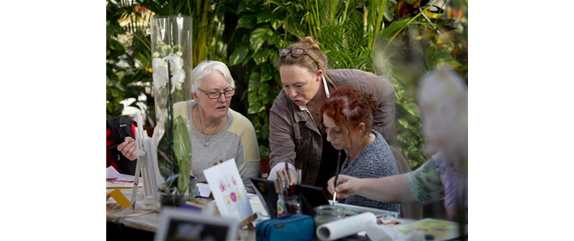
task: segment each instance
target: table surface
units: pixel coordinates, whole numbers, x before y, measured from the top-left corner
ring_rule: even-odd
[[[159,214],[157,211],[149,210],[144,210],[142,203],[143,203],[143,188],[139,188],[136,200],[138,200],[133,211],[129,208],[123,209],[111,198],[106,203],[106,222],[120,223],[128,227],[155,233],[158,227]],[[254,194],[248,194],[249,200],[254,213],[257,213],[258,218],[252,223],[255,225],[259,222],[269,218],[258,197]],[[255,240],[256,238],[255,230],[250,230],[245,227],[241,227],[238,231],[240,236],[240,240]],[[121,188],[120,190],[129,200],[131,198],[133,188]],[[200,206],[208,200],[200,197],[196,203],[186,203],[191,205]],[[107,189],[108,193],[115,189]]]

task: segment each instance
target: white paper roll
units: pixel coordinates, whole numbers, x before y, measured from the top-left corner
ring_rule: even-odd
[[[371,222],[376,223],[376,217],[373,213],[367,212],[361,214],[346,218],[336,221],[324,224],[318,227],[316,231],[317,236],[322,240],[333,240],[355,234],[362,231],[366,230],[367,224]]]

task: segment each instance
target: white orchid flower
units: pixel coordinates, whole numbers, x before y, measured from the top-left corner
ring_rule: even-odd
[[[153,76],[153,81],[156,88],[164,87],[166,85],[169,78],[169,74],[171,74],[171,88],[170,92],[173,93],[177,86],[179,91],[180,90],[186,76],[183,70],[183,59],[175,55],[170,55],[164,58],[155,58],[152,60]],[[167,67],[169,61],[170,70],[169,73]]]
[[[183,59],[180,57],[175,55],[171,55],[167,57],[167,58],[170,64],[170,68],[172,76],[171,79],[172,88],[171,91],[172,93],[174,91],[176,86],[183,83],[185,79],[185,73],[183,70]]]
[[[153,83],[154,87],[159,88],[165,85],[169,79],[168,74],[167,63],[163,60],[165,59],[158,58],[154,58],[152,61],[153,77]]]

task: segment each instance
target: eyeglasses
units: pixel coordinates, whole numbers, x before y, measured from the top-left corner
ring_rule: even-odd
[[[291,49],[287,48],[284,48],[279,50],[279,54],[281,58],[285,58],[290,53],[293,58],[297,58],[304,54],[310,57],[317,65],[319,67],[318,61],[310,55],[307,51],[307,50],[300,48],[295,48]]]
[[[211,99],[219,99],[222,94],[227,98],[231,97],[234,95],[235,91],[235,89],[231,88],[227,89],[223,90],[225,91],[214,91],[208,92],[201,89],[198,89],[205,94]]]

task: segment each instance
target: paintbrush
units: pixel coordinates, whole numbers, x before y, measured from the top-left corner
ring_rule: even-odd
[[[334,183],[334,190],[337,186],[338,177],[340,170],[340,166],[341,156],[341,152],[339,149],[338,158],[336,169],[336,173]],[[333,205],[335,204],[336,200],[336,195],[337,195],[336,191],[334,191],[333,196]]]

